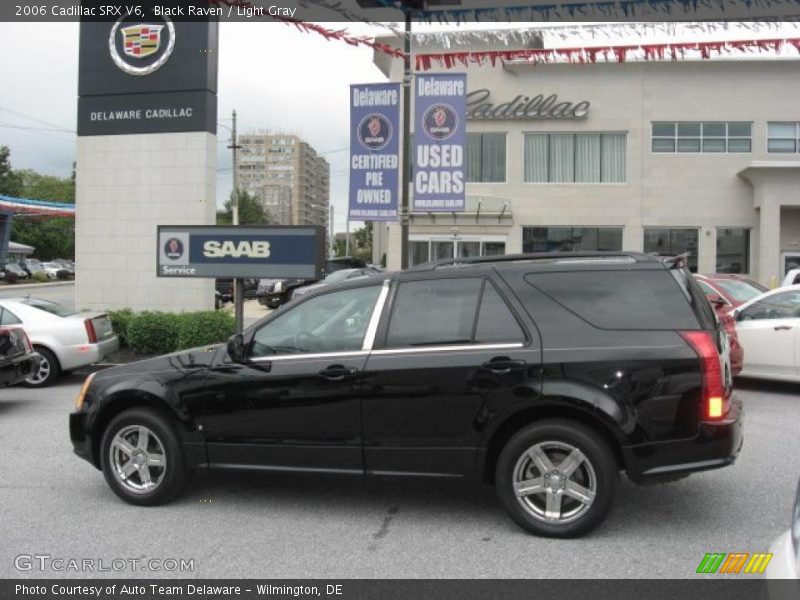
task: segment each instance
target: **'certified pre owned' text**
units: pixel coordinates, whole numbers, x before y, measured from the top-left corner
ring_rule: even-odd
[[[92,111],[90,114],[90,121],[134,121],[139,120],[172,119],[191,118],[193,115],[193,108],[189,107],[183,108],[173,108],[124,110],[104,111]]]

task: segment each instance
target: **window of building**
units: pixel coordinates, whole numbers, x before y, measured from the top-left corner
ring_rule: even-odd
[[[771,153],[793,153],[800,152],[800,122],[770,122],[768,125],[768,135],[767,150]]]
[[[617,133],[590,133],[584,134],[562,133],[533,133],[524,135],[524,180],[528,183],[620,183],[626,181],[626,135]]]
[[[409,264],[413,266],[436,260],[457,258],[467,258],[485,256],[501,255],[505,254],[505,241],[486,241],[479,239],[456,239],[438,240],[434,239],[424,240],[418,240],[409,241]]]
[[[717,235],[716,272],[721,273],[749,273],[750,235],[750,229],[734,228],[717,228]]]
[[[698,230],[691,228],[644,228],[644,252],[668,256],[675,256],[688,253],[688,265],[691,272],[697,272],[698,236]]]
[[[752,139],[752,122],[652,122],[652,153],[751,153]]]
[[[468,133],[465,162],[466,182],[487,183],[506,182],[506,133]]]
[[[558,252],[581,251],[620,251],[622,247],[622,235],[623,229],[619,227],[523,227],[523,252]]]

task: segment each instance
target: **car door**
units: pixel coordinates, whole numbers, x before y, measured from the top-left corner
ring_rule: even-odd
[[[741,375],[749,375],[782,378],[796,378],[800,373],[800,350],[798,339],[800,335],[800,290],[790,290],[769,295],[741,309],[737,315],[736,328],[739,340],[744,350],[744,368]]]
[[[384,286],[378,281],[371,284],[314,295],[280,312],[253,331],[248,337],[249,352],[242,363],[223,362],[210,370],[205,393],[207,409],[203,418],[207,441],[208,460],[211,466],[252,466],[264,468],[363,472],[361,424],[358,390],[371,339],[367,340],[367,333]]]
[[[384,311],[379,338],[365,368],[362,406],[365,466],[368,474],[414,474],[460,476],[474,473],[477,449],[483,426],[492,415],[514,401],[516,388],[541,361],[539,347],[521,325],[519,308],[512,310],[496,285],[483,276],[462,276],[408,278],[398,283],[392,293],[391,310]]]

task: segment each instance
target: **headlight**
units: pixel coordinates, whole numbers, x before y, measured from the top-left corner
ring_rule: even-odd
[[[85,397],[88,390],[95,374],[96,373],[91,373],[85,380],[83,385],[76,399],[75,404],[75,410],[78,411],[82,409],[84,402]]]
[[[800,561],[800,482],[798,482],[794,512],[791,527],[791,535],[796,556]]]
[[[274,292],[278,292],[278,293],[282,291],[284,286],[284,282],[282,281],[277,281],[274,285],[273,290]]]

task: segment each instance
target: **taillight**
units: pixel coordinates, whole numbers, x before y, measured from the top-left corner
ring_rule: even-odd
[[[679,334],[692,348],[700,359],[702,374],[703,420],[719,420],[727,413],[728,395],[725,388],[720,357],[712,333],[707,331],[686,331]]]
[[[84,322],[88,338],[89,343],[97,343],[97,337],[94,325],[92,319],[86,319]]]
[[[21,335],[22,340],[26,353],[33,351],[33,347],[31,341],[24,329],[20,329],[19,332]]]

